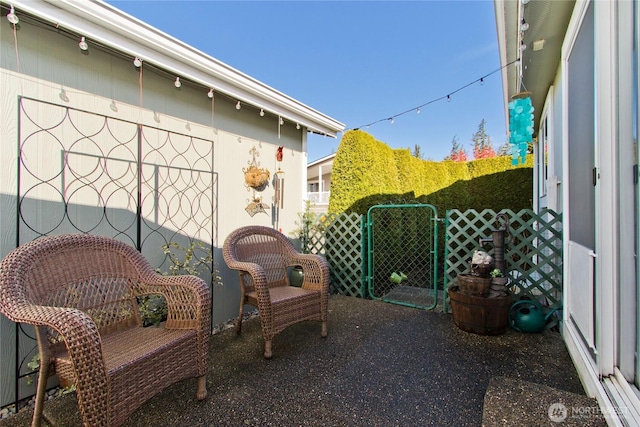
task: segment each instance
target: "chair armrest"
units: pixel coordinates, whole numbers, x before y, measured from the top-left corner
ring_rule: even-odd
[[[58,332],[64,341],[75,370],[77,379],[76,392],[80,407],[95,415],[106,413],[108,406],[108,379],[103,357],[101,339],[95,322],[85,313],[78,309],[72,308],[44,306],[28,304],[22,304],[13,311],[12,319],[16,322],[49,327]]]
[[[209,286],[201,278],[191,275],[166,276],[157,274],[153,274],[140,280],[139,289],[140,294],[149,294],[158,293],[163,295],[167,301],[168,313],[167,321],[165,325],[166,329],[197,329],[207,331],[209,327],[209,323],[211,300]]]
[[[303,288],[326,292],[328,292],[330,282],[329,277],[329,265],[325,258],[320,255],[312,254],[302,254],[298,253],[290,258],[291,265],[301,265],[304,273],[304,279]]]
[[[260,305],[265,304],[270,304],[270,295],[266,273],[261,265],[255,263],[238,261],[236,260],[225,260],[229,268],[235,270],[248,273],[252,277],[254,288],[257,294],[259,303]],[[263,307],[259,307],[259,309],[263,309]],[[239,285],[243,286],[242,283]]]

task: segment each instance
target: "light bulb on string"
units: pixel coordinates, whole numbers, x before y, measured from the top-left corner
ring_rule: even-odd
[[[140,68],[142,64],[142,59],[138,58],[140,57],[135,57],[133,61],[133,63],[136,68]]]
[[[420,114],[421,112],[421,111],[420,107],[417,107],[416,112],[416,114]]]
[[[211,99],[213,99],[214,95],[214,92],[212,87],[207,94],[207,96]]]
[[[263,109],[261,107],[259,115],[262,117],[264,117],[265,114]]]
[[[176,77],[176,79],[174,83],[174,85],[176,88],[180,88],[181,87],[181,83],[179,77]]]
[[[84,36],[80,38],[79,47],[82,51],[87,51],[88,49],[88,45]]]
[[[520,28],[523,32],[528,30],[529,28],[529,24],[526,22],[524,18],[521,21],[521,23]]]
[[[451,98],[450,95],[447,95],[447,102],[451,102]]]
[[[61,88],[61,90],[59,94],[59,98],[63,101],[65,102],[69,102],[69,99],[64,88]]]
[[[394,124],[394,119],[392,116],[389,120],[391,124]]]
[[[237,101],[236,107],[235,105],[236,110],[240,110],[241,109],[241,105],[240,101]]]
[[[480,85],[483,85],[484,81],[484,79],[482,78],[480,78]]]
[[[7,19],[10,23],[15,25],[19,23],[19,19],[15,13],[14,7],[11,4],[10,8],[10,12],[7,15]]]
[[[525,43],[524,42],[523,40],[520,45],[520,50],[521,52],[527,49],[527,47]]]
[[[279,123],[280,125],[284,125],[284,121],[282,117],[279,118]]]
[[[300,129],[300,124],[298,123],[296,123],[296,129],[300,130],[298,129]]]

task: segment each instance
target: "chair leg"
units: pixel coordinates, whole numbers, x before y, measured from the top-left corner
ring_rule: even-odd
[[[48,373],[49,363],[45,364],[41,364],[40,369],[38,376],[38,380],[35,404],[32,422],[32,427],[40,427],[42,419],[43,408],[47,382],[48,378]]]
[[[242,300],[240,304],[238,319],[237,320],[237,326],[236,331],[237,335],[240,335],[241,333],[243,317],[243,311],[244,303]]]
[[[327,323],[326,321],[322,321],[321,326],[321,337],[325,338],[327,335]]]
[[[271,350],[272,341],[270,340],[265,340],[265,347],[264,358],[266,359],[270,359],[272,356],[272,348]]]
[[[205,399],[207,395],[206,384],[206,376],[205,375],[198,377],[198,379],[197,400],[203,400]]]
[[[51,362],[47,346],[43,345],[46,339],[46,331],[44,327],[39,326],[35,328],[40,357],[40,364],[36,394],[35,404],[32,422],[32,427],[40,427],[43,416],[43,409],[50,366]]]

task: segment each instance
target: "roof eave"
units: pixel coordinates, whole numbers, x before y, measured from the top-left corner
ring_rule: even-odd
[[[16,0],[11,3],[17,8],[83,35],[89,40],[93,40],[119,51],[144,60],[181,77],[223,93],[244,103],[248,103],[280,116],[285,120],[299,124],[310,131],[334,137],[345,128],[344,124],[290,97],[206,54],[133,17],[100,0]]]

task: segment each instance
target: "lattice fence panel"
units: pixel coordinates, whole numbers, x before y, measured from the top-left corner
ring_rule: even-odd
[[[445,262],[445,285],[455,279],[458,274],[469,271],[469,264],[474,250],[484,250],[493,255],[493,244],[480,245],[479,239],[491,237],[493,229],[497,228],[496,220],[497,214],[506,214],[509,219],[509,233],[505,240],[505,258],[512,291],[518,297],[526,295],[535,298],[545,297],[550,308],[559,307],[562,303],[562,215],[544,208],[539,215],[531,210],[522,210],[516,213],[510,210],[502,210],[498,212],[492,210],[472,211],[449,210],[446,215]]]
[[[332,287],[333,292],[349,296],[366,297],[366,292],[364,283],[363,238],[363,215],[353,214],[330,214],[321,216],[311,228],[305,246],[305,252],[324,255],[328,262],[330,267]]]

